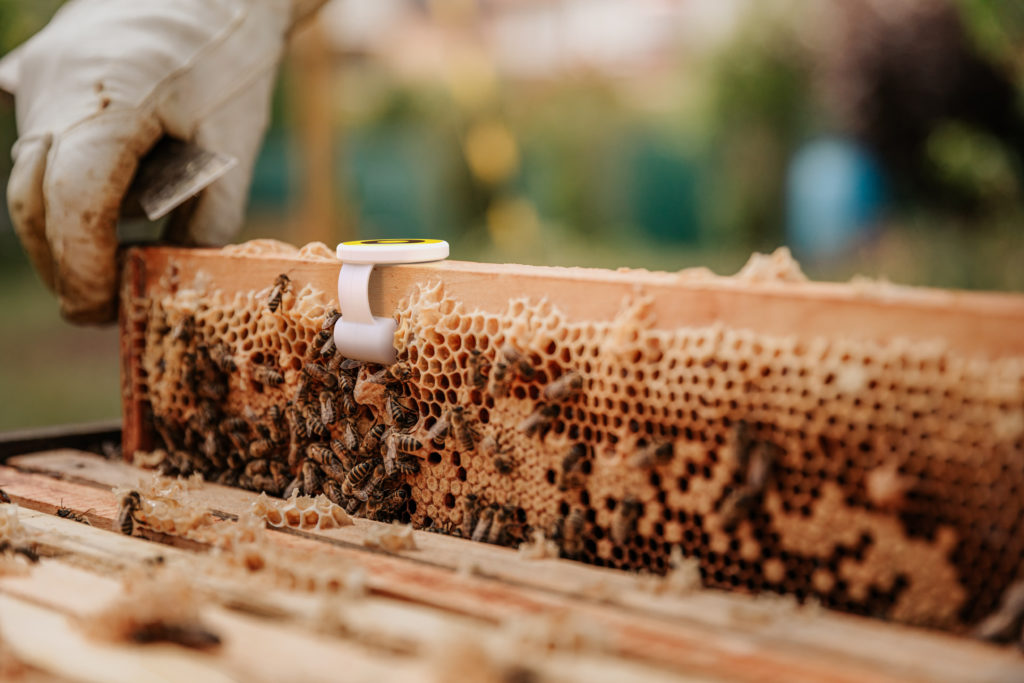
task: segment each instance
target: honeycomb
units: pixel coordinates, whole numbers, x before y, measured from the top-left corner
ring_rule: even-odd
[[[281,501],[269,499],[263,492],[253,504],[252,513],[272,527],[279,528],[287,527],[301,529],[331,529],[353,524],[350,517],[339,507],[321,494],[315,498],[298,495],[297,488],[289,499]]]
[[[705,586],[787,596],[862,615],[965,633],[999,606],[1004,591],[1024,573],[1024,357],[991,359],[962,355],[943,346],[897,339],[876,343],[821,336],[773,336],[723,325],[655,329],[650,322],[650,300],[636,291],[612,320],[573,321],[551,303],[512,299],[503,312],[481,312],[446,295],[441,283],[423,282],[396,310],[398,363],[390,369],[340,358],[322,332],[335,294],[277,279],[260,290],[229,295],[210,286],[200,272],[187,284],[171,266],[156,298],[136,298],[126,315],[133,323],[140,369],[132,390],[144,400],[163,472],[202,475],[208,479],[278,496],[322,494],[349,513],[512,547],[534,539],[551,542],[562,557],[600,566],[665,574],[686,558]],[[756,261],[745,277],[800,280],[782,257]],[[304,257],[331,257],[323,245],[305,247]],[[258,254],[268,247],[249,244],[234,250]]]

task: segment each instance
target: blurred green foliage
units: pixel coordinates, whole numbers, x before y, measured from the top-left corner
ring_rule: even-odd
[[[697,136],[707,144],[713,177],[706,232],[710,240],[721,241],[736,247],[766,248],[783,243],[784,179],[789,157],[798,144],[816,130],[810,86],[810,55],[802,48],[791,17],[781,14],[769,4],[755,5],[733,38],[712,60],[706,72],[707,106]]]
[[[451,239],[455,258],[547,264],[666,269],[707,266],[718,272],[736,272],[753,249],[767,250],[783,243],[784,185],[788,160],[802,142],[831,129],[812,91],[813,59],[800,36],[802,13],[781,11],[785,3],[753,2],[733,36],[708,55],[680,50],[663,75],[642,74],[643,87],[588,70],[537,83],[499,79],[494,97],[474,109],[450,92],[443,77],[414,80],[398,77],[379,61],[367,58],[339,64],[336,163],[339,194],[361,235],[438,235]],[[957,123],[940,125],[929,139],[925,156],[951,197],[918,197],[889,211],[879,238],[836,261],[805,265],[809,275],[821,279],[846,279],[857,273],[911,284],[1024,291],[1024,194],[1019,181],[1021,162],[998,140]],[[59,321],[52,299],[28,267],[4,211],[0,212],[0,300],[9,320],[0,330],[0,429],[109,416],[117,413],[118,383],[116,331],[74,328]],[[277,236],[304,180],[299,177],[290,99],[296,96],[286,71],[273,100],[273,123],[254,174],[249,226],[242,237]],[[983,52],[1024,78],[1024,4],[994,0],[959,0],[969,33]],[[513,172],[496,180],[481,180],[466,161],[465,146],[470,130],[483,119],[499,121],[515,140],[517,157]],[[62,2],[58,0],[0,0],[0,53],[5,53],[36,31]],[[0,98],[0,151],[9,149],[15,138],[12,101]],[[523,221],[515,240],[500,239],[509,222]],[[0,154],[0,182],[10,169],[9,154]]]

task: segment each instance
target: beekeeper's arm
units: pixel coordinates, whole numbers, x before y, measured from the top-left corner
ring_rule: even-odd
[[[237,158],[240,163],[203,193],[188,224],[187,241],[198,244],[223,244],[240,228],[254,159],[268,122],[269,98],[286,36],[293,23],[322,5],[325,0],[70,0],[43,30],[0,62],[0,87],[14,92],[19,137],[12,151],[14,165],[6,192],[15,229],[40,276],[57,294],[64,317],[76,322],[103,322],[115,318],[116,284],[116,224],[119,208],[140,158],[164,133]]]

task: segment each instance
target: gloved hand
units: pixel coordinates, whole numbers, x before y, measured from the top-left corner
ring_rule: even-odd
[[[17,233],[42,278],[57,294],[64,317],[75,322],[104,322],[116,318],[116,225],[120,204],[141,158],[164,133],[237,158],[240,163],[206,190],[199,200],[187,228],[187,242],[220,245],[237,232],[241,222],[253,164],[266,127],[273,79],[287,33],[298,12],[306,13],[320,1],[294,0],[70,0],[44,29],[0,63],[1,84],[15,92],[19,138],[13,149],[14,165],[8,184],[8,204]]]

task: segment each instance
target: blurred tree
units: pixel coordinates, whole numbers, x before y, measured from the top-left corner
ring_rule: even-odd
[[[710,199],[708,224],[713,230],[707,237],[711,243],[763,248],[779,244],[783,239],[784,189],[785,170],[792,150],[810,131],[814,104],[810,87],[809,55],[797,33],[799,15],[780,12],[780,3],[756,3],[744,17],[734,36],[712,60],[707,71],[709,97],[702,127],[711,172],[709,178]]]
[[[946,0],[894,0],[883,4],[869,0],[846,0],[831,3],[837,29],[824,49],[826,68],[822,70],[822,91],[839,127],[869,147],[887,168],[893,188],[909,199],[934,206],[946,199],[949,208],[963,210],[982,195],[949,182],[949,170],[936,169],[934,153],[954,145],[947,130],[944,140],[931,144],[933,155],[928,156],[929,140],[944,124],[954,121],[992,138],[1012,154],[1016,172],[1024,178],[1024,118],[1019,106],[1019,91],[1009,61],[1009,28],[997,26],[997,16],[1018,17],[1006,26],[1020,25],[1020,3],[997,3],[1003,7],[1017,5],[1018,10],[995,10],[996,3],[967,0],[960,6]],[[960,162],[981,161],[983,154],[970,157],[961,155]]]

